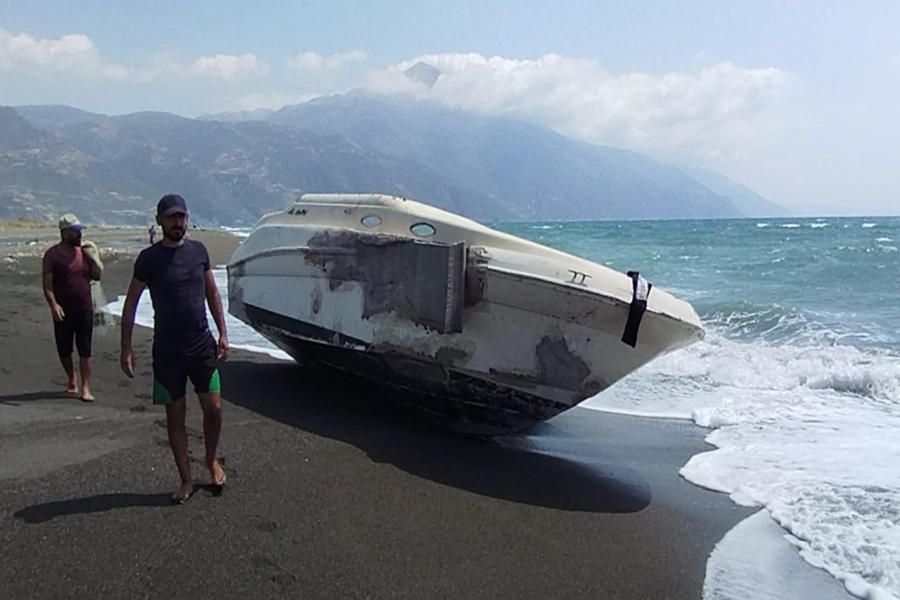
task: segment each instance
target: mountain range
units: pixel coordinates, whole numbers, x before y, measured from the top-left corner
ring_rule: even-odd
[[[280,210],[303,192],[379,192],[413,198],[480,221],[699,218],[784,215],[788,212],[712,170],[680,170],[635,152],[580,142],[522,121],[473,113],[404,97],[378,96],[357,91],[269,111],[207,115],[194,119],[154,111],[110,116],[57,105],[0,107],[0,217],[51,219],[70,209],[85,221],[116,224],[145,224],[151,221],[156,200],[164,193],[179,192],[188,200],[193,221],[205,225],[251,225],[266,212]]]

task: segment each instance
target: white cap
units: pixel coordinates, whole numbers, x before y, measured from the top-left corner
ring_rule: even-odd
[[[80,223],[80,222],[75,215],[71,213],[67,213],[60,218],[58,225],[59,229],[62,230],[71,228],[77,231],[83,229],[84,225]]]

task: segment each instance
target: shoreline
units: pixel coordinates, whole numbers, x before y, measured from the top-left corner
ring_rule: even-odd
[[[47,246],[59,241],[59,230],[55,223],[35,222],[27,221],[22,223],[0,219],[0,257],[26,258],[41,255]],[[143,248],[149,245],[149,237],[148,228],[122,225],[92,225],[87,222],[83,234],[83,241],[94,241],[105,256],[134,256]],[[190,228],[188,234],[204,241],[208,245],[213,244],[222,246],[210,249],[211,258],[225,258],[220,262],[226,262],[236,244],[231,245],[235,240],[239,241],[243,238],[238,232],[221,229],[196,229]]]

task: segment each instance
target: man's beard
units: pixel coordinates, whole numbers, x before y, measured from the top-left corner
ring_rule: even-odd
[[[185,230],[178,228],[173,228],[167,231],[164,230],[164,236],[172,241],[177,242],[181,241],[185,234]]]

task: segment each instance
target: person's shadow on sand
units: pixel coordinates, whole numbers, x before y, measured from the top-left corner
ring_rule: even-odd
[[[264,362],[231,360],[220,366],[225,400],[277,421],[315,434],[349,443],[363,450],[373,461],[389,463],[411,474],[478,494],[527,504],[572,511],[619,513],[639,512],[650,504],[652,494],[649,485],[642,476],[610,456],[601,456],[602,464],[587,464],[533,451],[519,436],[482,441],[451,435],[382,398],[373,397],[372,390],[348,379],[334,379],[290,362]]]
[[[29,524],[43,523],[58,517],[64,517],[73,515],[106,512],[118,509],[141,507],[174,507],[170,492],[141,494],[137,493],[111,493],[51,502],[29,506],[15,512],[12,516]],[[209,484],[196,484],[195,489],[204,491],[213,496],[221,494],[221,487]]]
[[[121,508],[134,507],[153,507],[171,505],[171,494],[167,493],[147,494],[121,493],[111,493],[67,500],[50,502],[26,507],[14,513],[14,517],[20,519],[29,524],[41,523],[52,520],[53,518],[78,514],[85,514],[103,512]]]
[[[54,390],[50,391],[32,392],[12,394],[0,395],[0,404],[15,406],[25,402],[60,399],[70,399],[74,396],[63,391]]]

